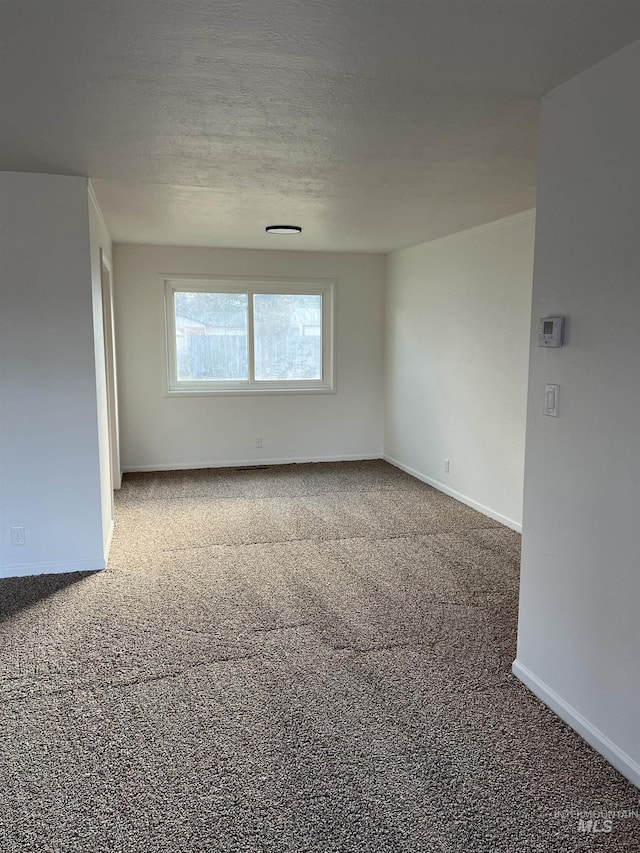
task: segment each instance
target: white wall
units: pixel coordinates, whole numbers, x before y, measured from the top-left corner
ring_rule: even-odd
[[[640,148],[640,41],[558,88],[543,100],[542,118],[526,456],[523,546],[518,651],[514,672],[638,786],[640,779],[640,179],[638,159]],[[567,346],[555,351],[537,348],[535,322],[539,316],[558,313],[568,318]],[[542,412],[545,381],[560,384],[559,418],[545,417]]]
[[[534,213],[530,212],[391,254],[388,260],[386,314],[386,362],[385,457],[409,472],[518,530],[521,524],[527,375],[534,236]],[[444,473],[444,458],[450,459],[450,473]]]
[[[94,352],[96,371],[96,387],[101,493],[104,555],[108,555],[113,529],[113,510],[109,418],[106,375],[102,296],[101,257],[103,257],[108,267],[112,270],[112,242],[105,222],[94,194],[90,189],[88,196],[90,243],[91,281],[91,293],[93,313]],[[113,485],[119,488],[119,482]]]
[[[0,576],[104,568],[98,444],[97,411],[90,271],[87,181],[82,178],[0,172]],[[10,544],[10,526],[25,526],[27,543],[20,548]]]
[[[118,245],[114,246],[116,330],[119,377],[122,468],[126,470],[155,469],[287,461],[380,457],[382,450],[383,312],[384,256],[368,255]],[[327,278],[337,278],[336,354],[337,366],[337,394],[314,395],[166,397],[164,285],[161,274],[179,274]],[[263,437],[263,450],[255,449],[255,437]]]

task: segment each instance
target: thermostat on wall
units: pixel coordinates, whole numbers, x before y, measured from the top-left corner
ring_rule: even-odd
[[[563,317],[546,317],[539,320],[538,345],[544,347],[560,347],[563,345],[564,331],[564,325],[565,321]]]

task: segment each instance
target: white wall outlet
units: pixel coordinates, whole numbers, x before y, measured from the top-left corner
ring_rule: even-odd
[[[257,449],[261,449],[262,447],[262,439],[261,437],[257,437],[255,441],[255,446]]]
[[[449,474],[450,470],[450,460],[447,458],[445,458],[444,463],[444,472]]]
[[[25,528],[22,526],[11,527],[11,544],[14,546],[25,546]]]

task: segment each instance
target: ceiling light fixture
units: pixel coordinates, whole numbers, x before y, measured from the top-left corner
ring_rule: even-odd
[[[266,232],[270,234],[283,235],[293,235],[302,233],[302,228],[298,226],[290,225],[272,225],[265,228]]]

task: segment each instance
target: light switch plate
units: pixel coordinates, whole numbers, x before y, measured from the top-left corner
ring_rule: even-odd
[[[545,387],[544,410],[544,415],[554,417],[558,417],[558,407],[559,385],[555,384],[546,384]]]

